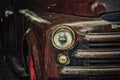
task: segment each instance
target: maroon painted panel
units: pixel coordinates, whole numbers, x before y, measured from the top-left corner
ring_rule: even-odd
[[[42,1],[38,0],[34,0],[35,4],[35,7],[36,5],[38,9],[49,11],[62,13],[69,14],[80,15],[89,16],[93,16],[98,15],[102,13],[116,11],[120,11],[120,5],[119,7],[120,3],[120,0],[114,0],[116,1],[112,0],[40,0]]]

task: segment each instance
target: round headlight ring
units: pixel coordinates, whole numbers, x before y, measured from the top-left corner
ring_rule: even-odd
[[[66,50],[66,49],[69,49],[72,48],[75,42],[75,34],[72,28],[69,27],[65,25],[60,25],[56,27],[55,29],[53,30],[53,32],[52,32],[51,41],[52,41],[52,44],[56,49],[59,49],[59,50]],[[57,45],[57,43],[56,43],[57,41],[55,41],[55,39],[54,39],[56,35],[57,35],[63,32],[65,34],[70,35],[66,37],[68,38],[69,40],[68,40],[70,42],[69,45],[66,44],[66,46],[64,46],[63,47],[61,46],[61,47],[59,45]],[[70,38],[70,37],[72,37]],[[71,41],[71,42],[70,42]]]

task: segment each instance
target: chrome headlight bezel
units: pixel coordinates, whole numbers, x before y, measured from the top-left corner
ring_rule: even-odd
[[[60,50],[64,50],[72,48],[75,42],[75,33],[72,28],[69,27],[65,25],[60,25],[56,27],[53,31],[51,37],[51,41],[54,48],[55,46],[55,48]],[[69,43],[65,45],[67,46],[61,46],[57,44],[54,38],[55,38],[56,34],[58,34],[59,33],[60,35],[60,31],[62,33],[63,31],[65,35],[66,34],[70,36],[68,37],[67,35],[67,39],[68,38],[72,40],[69,40]],[[70,38],[70,37],[71,37],[72,38]]]

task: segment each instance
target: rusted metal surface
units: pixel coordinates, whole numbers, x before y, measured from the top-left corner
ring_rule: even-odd
[[[42,18],[51,22],[50,24],[41,23],[34,21],[32,21],[28,22],[29,26],[34,32],[35,33],[39,43],[38,43],[41,48],[43,53],[42,56],[44,56],[43,59],[40,55],[39,57],[41,61],[41,58],[44,62],[43,61],[44,71],[46,76],[46,80],[51,79],[56,80],[60,80],[60,75],[82,75],[119,75],[120,69],[120,67],[116,64],[120,62],[113,61],[114,64],[113,64],[109,62],[109,64],[112,66],[106,66],[106,67],[103,65],[107,65],[108,61],[107,60],[108,58],[113,59],[117,59],[118,61],[120,57],[120,53],[119,48],[115,48],[112,50],[109,48],[107,48],[107,50],[100,48],[100,50],[92,50],[88,48],[85,48],[84,50],[78,47],[78,50],[74,49],[74,47],[70,49],[61,51],[62,50],[56,49],[52,46],[51,40],[51,36],[52,32],[56,29],[56,26],[60,25],[64,25],[68,26],[75,31],[75,41],[74,46],[78,45],[77,44],[77,42],[86,41],[85,44],[80,45],[83,46],[90,40],[91,40],[90,42],[94,41],[97,42],[102,42],[106,41],[111,42],[109,43],[116,46],[118,44],[110,43],[112,42],[118,41],[119,43],[119,28],[113,29],[112,26],[113,23],[116,24],[120,22],[110,22],[103,20],[95,18],[85,18],[68,15],[52,13],[48,12],[37,12],[38,15]],[[67,67],[66,65],[70,65],[74,63],[75,62],[71,63],[72,58],[81,59],[88,59],[92,58],[97,59],[103,59],[104,63],[102,63],[101,67],[96,66],[102,62],[97,63],[98,62],[96,61],[97,65],[95,66],[94,64],[94,67],[90,67],[93,66],[89,64],[89,66],[84,66],[82,67],[77,65],[78,63],[76,65],[76,67]],[[63,68],[61,72],[61,64],[57,63],[57,58],[56,58],[59,54],[60,53],[64,53],[68,55],[68,57],[72,57],[70,59],[70,63],[65,65],[63,65],[62,64]],[[69,54],[69,50],[73,50],[72,49],[75,51],[80,50],[77,53],[71,53],[72,55]],[[98,30],[98,32],[94,32],[97,30]],[[92,72],[94,74],[89,74]],[[116,65],[114,68],[113,65]],[[64,72],[64,71],[68,71],[69,72]],[[41,65],[37,65],[38,67]],[[89,63],[90,61],[86,62]],[[97,36],[95,37],[93,37],[93,36]],[[33,39],[30,37],[29,37],[29,38]],[[91,39],[91,35],[92,37]],[[104,48],[106,48],[105,46]],[[40,50],[39,48],[38,50]],[[85,64],[84,62],[83,64]]]
[[[91,16],[95,15],[94,16],[98,15],[102,13],[115,11],[119,11],[120,9],[119,4],[120,6],[120,1],[118,0],[115,1],[111,0],[83,0],[85,1],[81,0],[43,0],[45,1],[41,0],[40,1],[38,0],[34,0],[34,2],[35,6],[41,10],[43,10],[60,13],[70,14],[77,15]]]
[[[120,38],[120,27],[116,27],[113,25],[118,25],[120,22],[111,22],[104,20],[100,18],[94,18],[82,17],[84,16],[97,16],[102,13],[115,11],[119,11],[120,7],[116,7],[119,5],[120,1],[116,1],[117,3],[111,0],[103,1],[105,0],[84,0],[86,1],[80,0],[40,0],[42,1],[37,0],[33,0],[33,5],[31,6],[34,6],[33,12],[31,11],[26,11],[22,12],[22,16],[23,16],[28,19],[26,23],[27,24],[26,26],[30,28],[32,30],[32,34],[27,34],[27,39],[30,45],[35,46],[37,47],[34,50],[35,53],[32,55],[35,55],[38,62],[35,62],[36,66],[36,68],[40,70],[37,73],[38,80],[41,78],[44,80],[50,80],[48,79],[57,80],[63,80],[59,77],[62,75],[74,76],[79,75],[92,75],[90,76],[99,75],[120,75],[120,66],[116,63],[119,63],[120,54],[119,47],[117,48],[116,46],[119,46]],[[51,40],[52,36],[51,36],[57,26],[64,26],[62,25],[70,27],[74,32],[75,34],[75,41],[73,46],[69,49],[62,50],[56,49],[53,45]],[[70,62],[64,65],[65,64],[59,64],[57,60],[59,60],[57,58],[61,53],[67,55],[67,58],[68,56]],[[104,63],[100,62],[91,62],[93,63],[97,63],[97,65],[92,66],[89,59],[93,59],[96,60],[103,59]],[[78,59],[83,59],[88,61],[84,61],[79,63],[76,62],[81,61]],[[88,46],[95,46],[95,48],[91,50],[91,47]],[[113,49],[109,48],[109,46],[115,46]],[[102,44],[94,43],[90,43],[93,42],[99,42]],[[100,46],[100,47],[97,51],[96,46]],[[51,11],[49,12],[43,12],[42,10],[47,11]],[[59,13],[66,13],[64,14],[57,14]],[[66,15],[68,14],[74,14],[72,15]],[[83,16],[81,17],[77,17],[81,15]],[[81,66],[80,67],[81,64],[86,64]],[[42,78],[41,75],[45,75]],[[108,43],[103,43],[105,42],[110,42]],[[99,66],[97,66],[101,64],[103,65]],[[109,65],[110,66],[105,66],[105,65]],[[107,44],[108,47],[106,47]],[[114,60],[113,62],[111,61]]]
[[[50,44],[50,36],[51,38],[49,31],[46,31],[46,36],[47,34],[46,38],[45,51],[44,60],[45,64],[45,68],[47,72],[47,74],[46,72],[48,79],[47,77],[48,80],[51,79],[55,80],[59,80],[58,66],[56,63],[55,57],[56,55],[52,49],[52,48]],[[54,68],[54,69],[53,70],[53,68]]]
[[[61,69],[60,73],[66,75],[119,75],[120,73],[119,74],[120,67],[118,66],[82,66],[84,67],[78,66],[80,67],[76,66],[65,66],[67,67],[63,67],[63,69]]]
[[[34,21],[40,23],[50,24],[50,22],[40,17],[36,14],[33,12],[26,9],[24,10],[20,10],[18,11],[26,17],[30,19],[28,20]]]
[[[38,49],[39,47],[37,44],[38,41],[36,40],[34,32],[31,30],[28,32],[27,31],[26,38],[27,42],[30,50],[31,48],[33,52],[34,53],[29,53],[32,54],[34,61],[34,63],[35,67],[34,65],[36,73],[37,77],[36,77],[38,80],[43,79],[44,76],[42,75],[45,73],[42,73],[44,69],[43,70],[42,65],[39,60],[39,55],[41,55],[40,51],[42,50]],[[40,67],[39,65],[40,63]],[[31,39],[31,37],[32,37],[32,38]],[[27,54],[27,53],[26,52],[26,54]],[[42,69],[41,70],[41,68],[42,68]]]
[[[120,33],[118,32],[112,32],[110,33],[87,33],[84,38],[86,41],[91,42],[109,42],[120,41]]]
[[[30,0],[16,0],[18,1],[13,0],[13,4],[15,13],[14,15],[15,23],[15,29],[11,29],[15,31],[15,44],[14,48],[17,53],[17,55],[22,63],[25,64],[22,59],[25,57],[21,50],[21,41],[22,39],[27,41],[27,43],[31,48],[33,52],[33,57],[37,76],[37,80],[60,80],[60,76],[63,75],[73,76],[80,75],[92,75],[92,76],[96,75],[100,76],[105,75],[120,75],[120,68],[119,64],[120,58],[120,25],[119,27],[120,21],[115,22],[117,21],[112,22],[104,20],[100,17],[97,16],[101,16],[100,15],[108,12],[110,13],[112,12],[116,12],[120,11],[120,1],[118,0],[83,0]],[[53,45],[51,40],[52,36],[51,36],[54,31],[56,27],[61,26],[65,25],[72,29],[75,34],[75,38],[74,36],[75,41],[72,46],[71,48],[63,50],[56,49]],[[61,53],[66,55],[69,59],[69,63],[65,64],[61,64],[57,62],[57,58]],[[95,60],[91,63],[97,63],[97,65],[95,65],[91,64],[90,59],[94,59]],[[4,33],[9,35],[7,27],[6,29]],[[29,10],[19,10],[19,9],[23,9],[21,8],[29,8]],[[8,39],[7,35],[5,35],[6,40]],[[0,7],[4,7],[6,8],[7,7],[3,5]],[[6,4],[10,4],[8,0]],[[95,48],[91,50],[91,46]],[[0,15],[4,15],[2,14],[1,13],[1,9],[0,11]],[[92,17],[85,17],[86,16],[94,16]],[[101,62],[98,60],[102,59],[102,61]],[[93,18],[93,17],[99,17],[98,18]],[[26,32],[24,31],[28,28]],[[7,45],[9,43],[6,43],[6,47]],[[105,66],[105,65],[109,65],[110,66]],[[24,4],[20,3],[24,2]],[[20,15],[18,12],[20,11]],[[12,28],[14,27],[9,27]],[[100,65],[102,66],[97,66]],[[115,65],[117,66],[112,66]]]
[[[58,73],[57,65],[56,65],[54,60],[51,60],[52,58],[54,59],[54,55],[55,57],[53,50],[52,52],[50,45],[49,46],[49,42],[45,42],[47,41],[45,37],[46,31],[45,29],[47,28],[46,25],[46,24],[37,23],[36,21],[30,21],[29,23],[28,21],[28,26],[33,30],[31,31],[32,30],[27,30],[26,33],[25,38],[27,38],[27,41],[30,43],[28,44],[35,48],[33,51],[34,51],[33,55],[34,55],[35,64],[36,72],[38,80],[42,79],[45,80],[54,79],[52,80],[57,80],[59,79],[58,75],[57,71]],[[43,27],[44,25],[44,29]],[[53,68],[55,69],[52,69]]]
[[[95,50],[93,51],[91,50],[80,50],[76,51],[73,55],[74,57],[79,58],[114,58],[112,59],[116,58],[120,58],[120,51],[114,51],[110,50],[106,51],[102,50],[104,51],[97,50],[99,51]]]

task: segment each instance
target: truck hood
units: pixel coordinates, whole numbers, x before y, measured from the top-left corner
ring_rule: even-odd
[[[35,6],[36,4],[38,9],[39,7],[39,9],[52,12],[59,13],[74,15],[89,16],[97,16],[101,14],[111,12],[120,11],[120,0],[34,0],[35,4]]]

